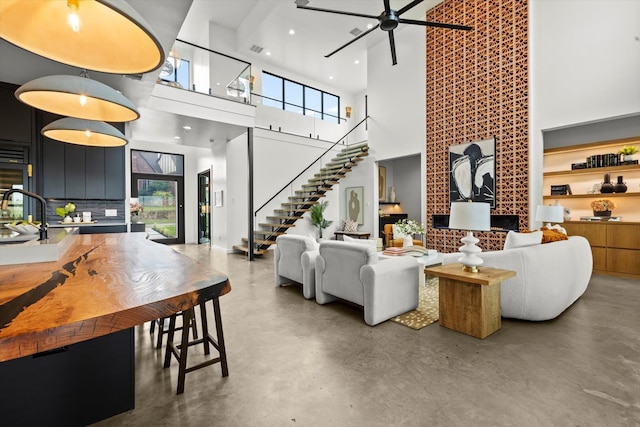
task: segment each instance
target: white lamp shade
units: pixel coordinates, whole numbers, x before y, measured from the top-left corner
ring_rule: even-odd
[[[449,221],[449,228],[452,229],[472,231],[490,231],[490,206],[488,203],[478,202],[452,202],[451,205]]]
[[[56,114],[90,120],[98,120],[112,122],[124,122],[138,119],[140,115],[134,104],[123,95],[112,88],[100,82],[84,77],[65,75],[53,75],[35,79],[21,86],[15,94],[20,101],[35,108]]]
[[[47,125],[41,130],[41,134],[51,139],[74,144],[90,146],[107,147],[114,147],[126,145],[128,142],[124,134],[114,127],[104,122],[87,120],[67,117],[54,121]]]
[[[537,205],[535,220],[538,221],[550,223],[562,223],[564,220],[564,210],[563,206],[559,205]]]
[[[24,49],[52,60],[80,68],[110,73],[125,74],[145,73],[156,69],[164,63],[165,56],[163,47],[152,29],[140,14],[123,0],[28,0],[1,0],[0,5],[0,14],[2,21],[0,28],[0,37]],[[78,29],[74,30],[69,22],[69,15],[75,10],[79,23]]]

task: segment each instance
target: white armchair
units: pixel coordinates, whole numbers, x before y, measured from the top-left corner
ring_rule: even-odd
[[[320,305],[341,299],[363,306],[365,323],[372,326],[417,308],[418,304],[418,290],[419,272],[416,259],[412,257],[401,257],[379,260],[375,247],[366,244],[337,241],[321,242],[316,262],[316,300]]]
[[[292,281],[302,284],[303,296],[308,299],[315,297],[315,265],[318,252],[317,244],[314,239],[308,236],[298,235],[281,235],[276,238],[276,246],[274,250],[274,266],[276,286],[281,286]]]

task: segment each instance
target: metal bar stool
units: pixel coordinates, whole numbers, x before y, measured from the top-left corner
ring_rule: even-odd
[[[155,348],[159,350],[162,346],[163,336],[168,333],[169,329],[167,326],[165,329],[165,321],[170,319],[170,317],[162,317],[162,318],[155,320],[151,322],[149,334],[153,334],[155,330],[156,322],[158,325],[158,335],[157,335]],[[192,322],[191,325],[193,335],[197,340],[198,336],[197,326],[195,322]],[[182,330],[184,323],[183,319],[182,326],[175,327],[175,330]],[[183,316],[183,312],[178,312],[176,316]],[[195,316],[195,313],[192,314]]]
[[[177,390],[177,394],[182,394],[184,391],[186,374],[196,370],[216,363],[220,363],[223,377],[228,376],[228,369],[222,324],[220,311],[219,299],[216,295],[211,300],[213,304],[213,308],[216,330],[216,339],[209,334],[206,310],[206,301],[201,302],[199,305],[202,329],[202,338],[195,338],[189,342],[189,331],[195,324],[195,307],[183,310],[183,324],[180,342],[178,344],[174,343],[174,335],[177,328],[175,326],[177,314],[170,316],[169,328],[167,333],[168,337],[165,355],[164,368],[169,368],[171,361],[171,355],[175,356],[179,363],[179,368]],[[218,351],[219,356],[189,367],[187,365],[188,348],[202,343],[205,355],[210,355],[210,344]]]

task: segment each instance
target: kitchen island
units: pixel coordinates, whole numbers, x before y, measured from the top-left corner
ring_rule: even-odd
[[[0,269],[0,374],[4,386],[0,396],[0,414],[20,412],[22,407],[37,409],[45,414],[49,423],[56,419],[50,408],[62,412],[60,420],[67,424],[82,425],[133,408],[133,327],[192,307],[203,301],[228,293],[231,289],[227,276],[176,252],[169,247],[145,239],[144,234],[93,234],[74,236],[74,241],[58,261],[37,263],[4,265]],[[81,380],[78,385],[80,394],[89,395],[102,408],[110,402],[99,402],[103,395],[124,395],[129,404],[120,402],[99,414],[97,419],[66,417],[79,412],[96,412],[72,400],[75,379]],[[49,365],[46,360],[66,357],[75,353],[81,354],[80,361],[61,360],[60,364]],[[28,419],[16,418],[17,424],[29,424]],[[21,384],[10,384],[8,379],[14,376]],[[97,375],[95,381],[85,378],[93,372]],[[99,391],[112,378],[116,382]],[[35,396],[45,393],[46,401]],[[67,404],[51,404],[61,399]],[[57,385],[60,377],[67,380]],[[85,390],[87,384],[96,389]],[[23,372],[16,378],[18,369]]]

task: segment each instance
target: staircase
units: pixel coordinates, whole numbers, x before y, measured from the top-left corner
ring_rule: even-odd
[[[343,149],[339,154],[328,163],[305,184],[303,184],[301,189],[295,191],[295,196],[288,197],[289,201],[281,204],[281,209],[274,209],[274,215],[266,218],[267,222],[258,224],[259,230],[254,231],[254,255],[264,255],[270,246],[274,244],[277,236],[285,234],[289,228],[295,227],[295,223],[302,218],[304,213],[309,211],[312,205],[316,204],[325,196],[326,192],[332,190],[333,185],[338,184],[340,179],[345,177],[347,173],[368,155],[368,144],[364,143]],[[248,238],[242,238],[242,245],[234,245],[233,249],[237,252],[248,254]]]

